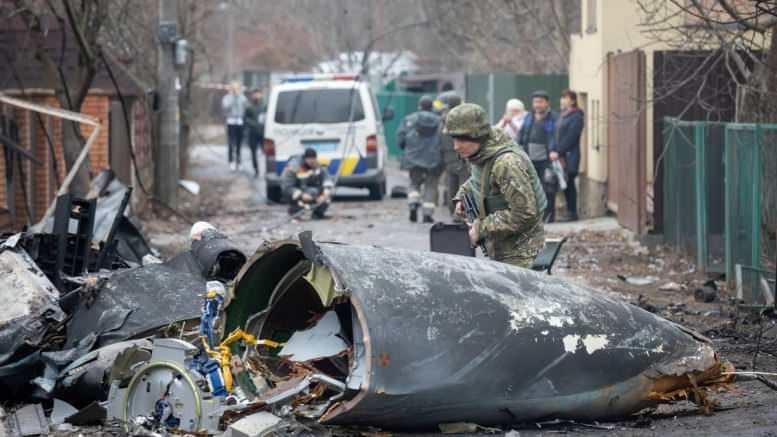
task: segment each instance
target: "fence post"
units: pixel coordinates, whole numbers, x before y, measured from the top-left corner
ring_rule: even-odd
[[[754,130],[755,140],[752,153],[753,161],[753,169],[752,173],[754,179],[752,185],[753,207],[751,221],[752,236],[751,253],[752,267],[756,268],[760,268],[761,222],[761,175],[762,171],[761,154],[761,136],[762,130],[760,124],[756,124]]]
[[[733,166],[733,150],[735,145],[731,138],[733,131],[728,124],[724,128],[724,215],[724,230],[726,283],[731,286],[734,282],[733,241],[733,232],[732,213],[733,205],[732,190],[734,189]]]
[[[702,273],[706,272],[708,255],[707,250],[707,196],[706,175],[706,122],[698,122],[694,124],[695,166],[695,188],[697,248],[697,265]]]
[[[676,246],[677,224],[676,217],[669,216],[676,211],[675,199],[672,195],[672,189],[675,187],[674,182],[674,169],[673,164],[675,163],[674,150],[676,148],[673,142],[677,127],[674,119],[665,116],[663,133],[664,141],[664,147],[662,159],[657,165],[664,165],[663,177],[664,177],[663,189],[664,209],[663,207],[664,237],[666,242],[671,242],[672,246]]]

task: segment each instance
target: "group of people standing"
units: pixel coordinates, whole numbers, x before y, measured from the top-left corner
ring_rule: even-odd
[[[221,105],[225,121],[228,147],[228,161],[232,171],[237,171],[241,164],[241,147],[245,138],[250,150],[255,178],[259,176],[259,170],[257,153],[261,149],[264,138],[264,128],[266,113],[266,107],[262,100],[263,93],[260,89],[249,90],[249,98],[244,94],[242,85],[238,82],[232,82],[228,88],[228,93],[222,98]]]
[[[550,108],[550,98],[546,91],[537,91],[532,94],[532,112],[526,111],[522,102],[517,99],[512,99],[507,102],[505,114],[496,126],[506,132],[528,155],[538,175],[542,181],[548,204],[545,214],[546,222],[555,222],[555,199],[558,191],[563,191],[566,199],[567,213],[564,221],[574,221],[578,219],[576,179],[579,173],[580,153],[580,139],[584,124],[584,115],[577,102],[577,94],[568,88],[561,93],[560,105],[561,111],[558,115]]]

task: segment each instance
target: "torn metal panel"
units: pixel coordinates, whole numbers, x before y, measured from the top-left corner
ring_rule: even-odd
[[[149,265],[133,269],[116,272],[100,287],[93,299],[81,299],[68,325],[67,345],[71,346],[90,333],[94,332],[98,334],[97,347],[129,339],[136,338],[150,331],[175,323],[200,317],[201,296],[205,289],[205,280],[184,270],[178,270],[166,263]]]
[[[243,418],[232,424],[228,428],[225,437],[261,437],[274,435],[279,429],[283,419],[270,413],[261,411]]]
[[[50,324],[64,321],[65,315],[58,305],[59,293],[51,282],[23,249],[5,249],[0,252],[0,301],[4,302],[0,307],[0,365],[7,363],[17,354],[29,353],[39,348],[41,342]]]
[[[340,336],[341,329],[339,319],[334,311],[328,311],[311,329],[295,332],[286,343],[277,355],[298,362],[304,362],[339,355],[347,350],[348,345]]]
[[[118,358],[124,355],[130,350],[135,351],[132,362],[135,363],[148,360],[150,357],[151,341],[144,339],[115,343],[101,348],[88,353],[75,360],[58,374],[57,395],[77,406],[84,406],[93,401],[103,401],[107,398],[110,380],[109,376]]]
[[[369,425],[390,428],[431,428],[441,423],[466,421],[487,425],[508,424],[551,416],[560,418],[599,419],[624,416],[662,400],[660,395],[719,381],[722,365],[708,341],[642,309],[559,279],[493,261],[397,249],[324,244],[313,245],[289,241],[268,245],[249,262],[238,277],[233,300],[226,309],[228,327],[242,327],[256,313],[264,323],[252,323],[258,338],[278,339],[311,328],[311,315],[321,315],[335,308],[352,350],[344,380],[351,391],[320,418],[324,423]],[[317,262],[326,267],[340,296],[327,306],[305,278],[304,268],[295,281],[286,277],[302,263]],[[283,295],[276,298],[281,282],[285,282]]]
[[[10,419],[11,428],[16,435],[24,437],[27,436],[36,436],[47,433],[49,429],[49,424],[41,404],[33,404],[23,406],[12,415]]]
[[[59,399],[54,399],[53,406],[50,418],[52,425],[63,424],[67,418],[74,415],[74,414],[79,413],[77,409],[68,403]]]

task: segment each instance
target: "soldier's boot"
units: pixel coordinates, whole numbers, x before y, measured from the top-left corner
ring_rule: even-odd
[[[416,189],[412,189],[408,195],[409,217],[410,222],[418,222],[418,210],[421,204],[420,199],[420,192]]]
[[[433,214],[435,206],[434,203],[430,203],[424,202],[423,205],[422,209],[423,213],[423,223],[434,223]]]

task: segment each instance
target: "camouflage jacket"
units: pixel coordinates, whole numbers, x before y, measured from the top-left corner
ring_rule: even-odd
[[[518,149],[509,137],[503,132],[493,129],[479,152],[469,159],[472,169],[472,176],[460,189],[455,198],[461,199],[466,191],[471,193],[480,207],[480,219],[478,223],[478,233],[485,243],[488,254],[492,259],[529,268],[544,244],[543,212],[544,208],[543,202],[538,197],[536,187],[541,185],[532,164],[527,155]],[[484,193],[490,198],[497,197],[504,200],[504,205],[500,208],[488,208]]]

